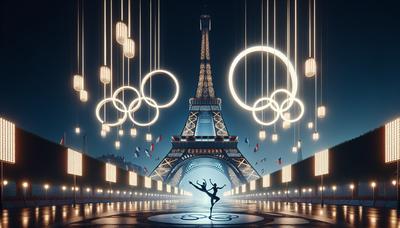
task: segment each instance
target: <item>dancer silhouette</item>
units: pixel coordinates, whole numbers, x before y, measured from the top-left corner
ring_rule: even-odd
[[[222,186],[223,187],[218,187],[216,183],[212,183],[211,179],[209,179],[209,181],[212,186],[210,189],[207,189],[207,182],[204,178],[203,180],[203,182],[201,185],[197,180],[196,183],[197,185],[190,181],[188,182],[192,185],[197,189],[205,193],[210,197],[210,201],[211,203],[209,219],[211,219],[212,215],[213,206],[220,200],[220,197],[217,196],[217,193],[219,189],[223,189],[226,185]],[[211,194],[210,191],[213,190],[213,191]]]

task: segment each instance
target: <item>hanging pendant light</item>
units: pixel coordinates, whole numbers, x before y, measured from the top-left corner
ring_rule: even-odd
[[[288,121],[284,120],[282,124],[282,128],[285,129],[289,129],[291,125],[292,124]],[[284,113],[285,120],[286,119],[290,119],[291,114],[288,112]]]
[[[317,114],[318,118],[325,118],[326,114],[326,107],[322,105],[323,106],[319,106],[317,110]]]
[[[152,134],[150,133],[146,133],[146,134],[145,138],[147,142],[151,142],[152,140]]]
[[[115,142],[115,147],[118,151],[119,150],[121,145],[120,146],[120,142],[121,141],[117,140]]]
[[[134,58],[135,54],[135,43],[132,38],[127,38],[125,41],[125,42],[123,46],[123,52],[125,57],[130,58],[128,59]]]
[[[293,146],[292,148],[292,152],[295,153],[297,153],[298,149],[296,146]]]
[[[74,90],[78,92],[82,90],[83,88],[83,78],[82,76],[77,74],[78,75],[74,75],[73,78],[73,86]]]
[[[107,124],[102,124],[102,130],[103,130],[108,133],[109,131],[110,133],[110,126]]]
[[[313,141],[318,141],[319,139],[319,133],[315,131],[312,136]]]
[[[108,133],[104,130],[101,130],[100,134],[101,132],[101,137],[105,138],[107,134]]]
[[[100,69],[100,80],[103,84],[107,84],[110,83],[111,79],[111,71],[109,67],[105,66],[101,66]]]
[[[317,68],[315,59],[311,57],[307,59],[305,63],[305,76],[308,77],[312,77],[316,75]]]
[[[272,140],[273,142],[277,142],[278,140],[278,134],[274,133],[272,135]]]
[[[132,137],[136,137],[137,135],[137,129],[134,127],[130,129],[130,134]]]
[[[298,140],[297,143],[297,148],[300,149],[302,145],[302,144],[301,140]]]
[[[261,140],[265,140],[266,138],[266,131],[263,129],[262,128],[259,132],[259,139]]]
[[[313,129],[314,125],[314,123],[310,121],[309,123],[308,121],[307,128],[309,129]]]
[[[124,133],[123,129],[119,129],[118,134],[120,135],[118,136],[123,136],[124,134]]]
[[[79,91],[80,95],[80,101],[83,102],[87,102],[88,100],[88,92],[85,90],[83,89]]]
[[[116,40],[120,45],[124,45],[125,41],[127,38],[127,26],[124,22],[120,21],[116,23]]]
[[[75,128],[75,132],[76,134],[80,134],[80,127],[79,126]]]

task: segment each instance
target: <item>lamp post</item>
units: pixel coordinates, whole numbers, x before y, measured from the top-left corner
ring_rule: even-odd
[[[354,184],[350,184],[350,186],[349,186],[352,192],[352,200],[354,200],[354,188],[355,188]]]
[[[375,206],[375,190],[376,184],[373,180],[373,182],[371,182],[371,186],[373,190],[373,206]]]
[[[45,200],[47,200],[47,194],[49,187],[49,185],[48,184],[44,184],[44,187],[43,185],[45,192]]]
[[[23,192],[24,206],[26,206],[26,193],[27,189],[29,186],[28,182],[23,182],[22,184]]]
[[[333,195],[333,199],[335,202],[335,193],[337,188],[336,185],[334,185],[332,187]]]

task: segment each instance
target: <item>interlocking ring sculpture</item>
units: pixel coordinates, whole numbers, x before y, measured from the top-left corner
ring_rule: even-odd
[[[177,79],[173,74],[168,71],[164,70],[154,70],[147,74],[142,80],[139,92],[135,87],[129,86],[122,86],[115,90],[112,96],[102,100],[97,104],[95,112],[96,116],[100,123],[105,124],[111,127],[120,126],[129,118],[135,125],[144,127],[145,126],[149,126],[153,124],[158,120],[159,114],[159,109],[161,109],[169,107],[175,103],[179,95],[180,88],[179,87],[179,83]],[[159,74],[165,75],[172,79],[175,85],[176,91],[172,99],[164,104],[158,104],[155,100],[150,97],[146,96],[145,91],[144,93],[146,83],[148,82],[150,78]],[[107,123],[101,116],[100,112],[102,108],[105,104],[111,102],[112,102],[114,108],[123,114],[121,118],[114,122]],[[155,115],[152,119],[147,122],[141,122],[137,121],[134,117],[134,113],[139,110],[143,101],[156,110]],[[134,92],[136,98],[131,101],[128,105],[118,98],[119,94],[125,90],[129,90]]]
[[[265,126],[269,126],[275,124],[280,118],[284,121],[292,123],[297,121],[301,119],[304,113],[304,106],[301,100],[296,97],[298,87],[298,83],[297,74],[292,64],[288,58],[283,53],[278,50],[271,47],[265,46],[255,46],[244,50],[237,55],[231,64],[229,71],[228,77],[229,89],[235,101],[239,106],[248,111],[251,111],[253,116],[254,120],[258,123]],[[265,97],[261,97],[254,102],[253,106],[249,106],[240,99],[236,92],[234,82],[234,75],[235,69],[240,60],[249,54],[253,53],[256,52],[264,52],[268,54],[273,54],[285,64],[289,72],[291,80],[291,91],[281,88],[276,90],[272,92],[270,96]],[[276,113],[276,114],[272,120],[266,122],[261,120],[257,117],[256,113],[265,110],[269,108]],[[294,118],[288,118],[284,114],[292,108],[294,103],[297,103],[299,106],[299,111],[298,115]],[[282,94],[288,97],[280,103],[276,99],[278,94]]]

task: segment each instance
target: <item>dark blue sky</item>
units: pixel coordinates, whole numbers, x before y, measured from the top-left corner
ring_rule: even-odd
[[[88,151],[93,156],[109,153],[118,153],[134,163],[146,165],[150,171],[157,163],[144,157],[135,160],[132,153],[136,145],[146,146],[144,139],[145,129],[139,129],[139,136],[132,141],[128,136],[123,138],[121,151],[115,152],[113,145],[113,136],[103,140],[99,135],[99,126],[94,115],[95,104],[99,101],[101,91],[97,74],[101,59],[100,54],[100,1],[86,0],[87,74],[90,100],[87,104],[81,105],[72,88],[72,76],[75,72],[75,16],[75,1],[29,1],[25,0],[17,1],[6,0],[1,3],[0,23],[1,27],[0,46],[1,79],[0,88],[0,115],[15,122],[18,126],[57,143],[63,134],[67,132],[67,143],[77,148],[81,148],[81,139],[72,133],[78,123],[88,136]],[[323,103],[327,106],[328,116],[319,123],[321,138],[318,143],[312,143],[310,131],[302,128],[303,152],[306,157],[321,149],[335,145],[371,130],[400,115],[399,92],[400,79],[398,71],[400,50],[399,3],[387,0],[347,1],[324,1],[318,0],[319,49],[323,57]],[[252,144],[256,143],[259,128],[252,119],[251,114],[238,108],[231,98],[226,85],[228,67],[234,57],[243,47],[243,0],[229,1],[209,1],[206,8],[212,17],[212,28],[210,40],[214,84],[217,95],[223,99],[223,113],[228,129],[232,135],[239,135],[241,151],[254,163],[266,156],[268,162],[256,166],[257,170],[273,171],[279,168],[275,161],[281,156],[285,164],[294,162],[297,156],[290,149],[293,144],[293,130],[283,131],[278,127],[281,141],[273,146],[269,141],[263,143],[259,152],[254,155],[252,148],[243,143],[244,137],[249,137]],[[177,74],[181,83],[182,92],[178,101],[172,108],[161,111],[160,119],[151,130],[154,135],[162,134],[165,140],[156,147],[155,156],[163,157],[170,148],[169,137],[180,133],[186,120],[188,112],[188,99],[195,94],[199,68],[200,36],[198,22],[204,3],[199,1],[162,0],[161,19],[161,66]],[[259,1],[249,1],[248,26],[249,45],[260,43],[260,18]],[[307,2],[299,0],[299,31],[299,63],[301,67],[307,55],[306,26],[307,18],[305,13]],[[306,101],[306,112],[302,125],[311,119],[313,82],[302,77],[302,96]],[[278,17],[278,48],[285,51],[284,19]],[[250,100],[254,98],[257,81],[250,79]],[[278,1],[278,14],[282,16],[285,10],[284,1]],[[168,95],[168,91],[155,85],[159,95]],[[137,79],[137,57],[131,69]],[[147,30],[144,30],[143,40],[147,40]],[[144,41],[143,50],[148,50],[148,44]],[[148,69],[146,55],[143,68]],[[135,14],[133,21],[137,29],[137,19]],[[248,73],[251,79],[256,73]],[[142,0],[145,8],[148,1]],[[138,0],[133,0],[135,8]],[[134,29],[134,39],[138,32]]]

